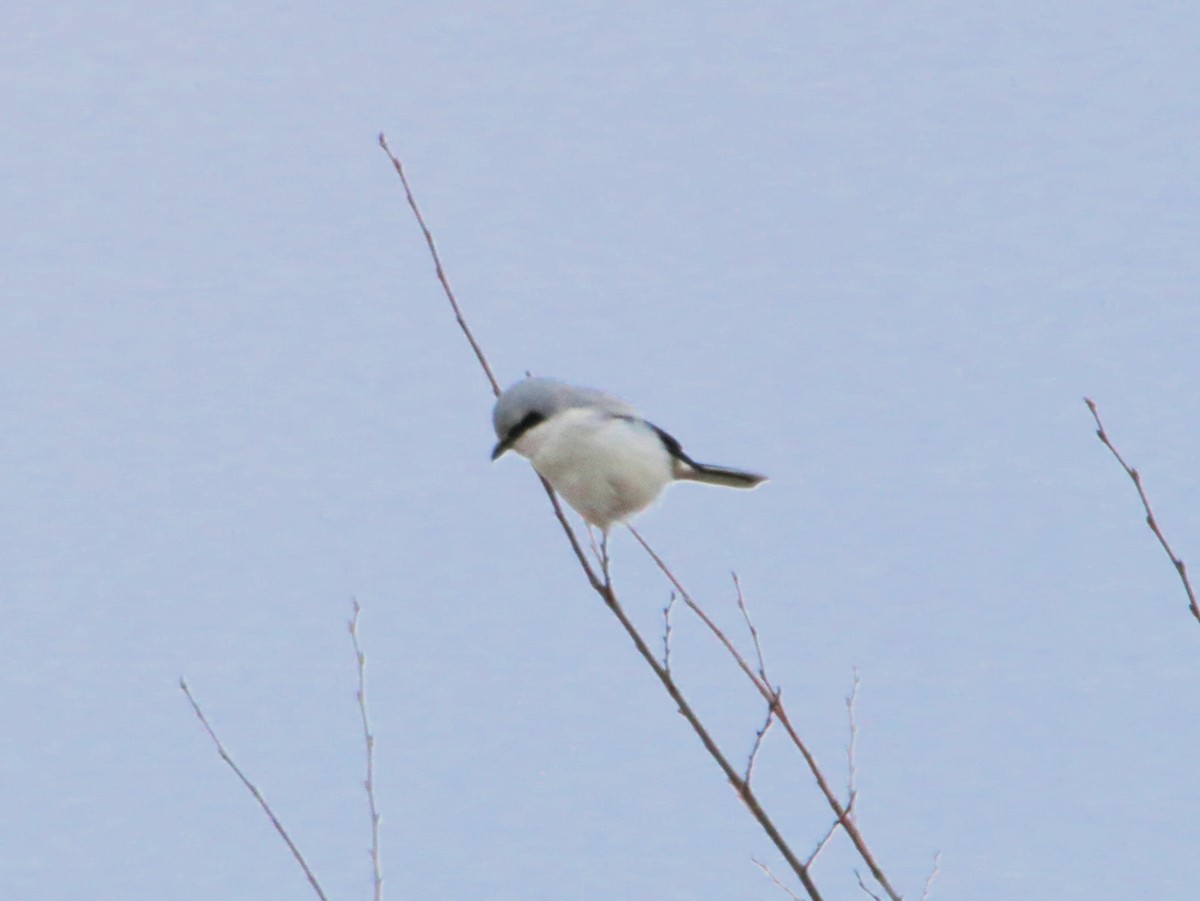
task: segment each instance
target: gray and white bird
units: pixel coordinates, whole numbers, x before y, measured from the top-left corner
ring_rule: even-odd
[[[522,380],[500,394],[493,412],[493,422],[498,441],[491,455],[494,461],[510,449],[527,458],[538,473],[589,523],[606,533],[613,523],[622,522],[649,506],[670,482],[684,480],[749,490],[766,480],[765,476],[730,468],[698,463],[685,454],[676,438],[644,419],[626,402],[598,390],[573,386],[551,378],[538,377]]]

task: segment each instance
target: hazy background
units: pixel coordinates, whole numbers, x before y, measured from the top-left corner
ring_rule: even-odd
[[[934,899],[1194,899],[1200,834],[1200,634],[1174,572],[1144,526],[1132,487],[1096,440],[1081,395],[1096,397],[1116,441],[1143,473],[1168,535],[1200,571],[1199,224],[1200,17],[1180,3],[579,3],[11,3],[0,16],[0,506],[0,894],[7,898],[303,899],[312,893],[267,822],[214,753],[175,684],[185,674],[225,740],[292,830],[332,898],[369,898],[368,831],[348,621],[352,596],[362,602],[390,898],[772,899],[784,897],[749,860],[783,866],[605,609],[585,588],[535,478],[517,457],[489,464],[491,395],[448,311],[376,133],[404,157],[469,318],[506,384],[528,369],[622,393],[702,460],[760,470],[773,480],[754,494],[678,486],[640,527],[713,614],[737,627],[729,570],[737,569],[794,718],[834,781],[844,780],[845,694],[859,667],[859,823],[894,883],[917,899],[936,850],[943,853]],[[706,636],[679,615],[672,654],[681,682],[736,761],[743,761],[764,711]],[[758,764],[762,795],[801,854],[824,832],[829,816],[796,757],[772,734]],[[618,584],[629,610],[655,637],[668,590],[629,537],[614,538]],[[814,870],[829,899],[862,898],[842,839]]]

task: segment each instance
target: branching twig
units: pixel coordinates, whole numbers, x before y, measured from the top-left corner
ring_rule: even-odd
[[[710,755],[721,769],[751,813],[796,874],[812,901],[820,901],[821,896],[806,867],[796,856],[764,810],[747,781],[736,772],[687,701],[664,663],[659,661],[622,609],[612,585],[605,554],[601,559],[599,576],[591,564],[548,482],[541,480],[553,506],[555,514],[590,585],[614,614],[642,657],[650,667]],[[417,218],[435,263],[438,277],[460,325],[497,395],[499,387],[484,354],[468,328],[446,278],[431,233],[423,221],[399,159],[393,155],[381,134],[379,143],[389,157],[402,182],[409,205]],[[777,704],[777,695],[766,681],[755,675],[728,639],[691,599],[639,535],[633,533],[668,575],[687,605],[695,611],[722,642],[769,703]],[[811,756],[787,721],[781,707],[776,709],[776,716],[785,726],[817,777],[819,783],[839,814],[844,814]],[[874,873],[882,877],[860,838],[855,844]]]
[[[795,901],[801,901],[801,899],[774,874],[768,866],[752,856],[751,860],[772,882]]]
[[[839,827],[844,827],[848,824],[853,825],[853,818],[857,799],[856,776],[856,749],[857,727],[855,715],[855,704],[860,680],[857,669],[855,669],[852,687],[846,699],[849,724],[849,740],[847,750],[848,775],[847,780],[847,801],[842,813],[831,824],[805,862],[807,866],[811,866]]]
[[[381,901],[383,882],[380,849],[380,825],[381,819],[376,802],[374,778],[374,761],[375,739],[371,729],[366,700],[365,675],[365,656],[359,644],[357,627],[361,609],[360,603],[353,599],[353,616],[348,624],[356,660],[358,682],[356,697],[360,715],[366,754],[366,773],[364,782],[371,822],[371,846],[369,851],[372,864],[374,901]]]
[[[257,787],[249,779],[233,759],[226,749],[193,696],[185,679],[181,678],[179,684],[198,719],[214,744],[219,755],[235,774],[258,803],[302,869],[309,883],[318,897],[324,901],[328,900],[311,869],[300,851]]]
[[[848,823],[852,824],[857,797],[856,780],[856,764],[855,753],[857,728],[854,710],[857,692],[860,681],[856,668],[851,690],[846,699],[849,723],[849,741],[847,751],[848,772],[847,781],[847,802],[841,815],[833,821],[805,862],[810,867],[839,827],[843,827]]]
[[[1096,404],[1089,398],[1084,399],[1097,425],[1097,435],[1099,439],[1112,454],[1133,482],[1145,511],[1147,524],[1174,566],[1184,587],[1189,603],[1189,609],[1195,618],[1200,622],[1200,605],[1189,578],[1184,561],[1175,554],[1161,530],[1155,517],[1138,471],[1127,463],[1109,438],[1098,413]]]
[[[626,524],[627,528],[674,587],[688,608],[692,610],[725,648],[743,672],[756,687],[766,700],[770,702],[774,694],[772,686],[751,668],[742,654],[719,627],[698,604],[661,558],[633,526]]]
[[[610,585],[605,585],[602,594],[607,604],[614,613],[634,644],[638,652],[652,669],[709,754],[722,770],[734,789],[800,880],[812,901],[820,901],[822,896],[804,864],[799,860],[762,806],[748,783],[735,770],[683,695],[670,673],[659,663],[646,643],[623,611]]]
[[[737,665],[768,703],[776,702],[776,717],[794,746],[803,758],[826,801],[874,878],[884,889],[891,901],[902,901],[902,897],[892,886],[871,852],[857,826],[848,816],[850,812],[843,805],[824,774],[814,756],[791,723],[786,709],[778,700],[775,691],[767,681],[754,672],[741,654],[724,633],[693,599],[674,574],[665,563],[632,526],[627,527],[684,600],[685,605],[694,612],[733,658]]]

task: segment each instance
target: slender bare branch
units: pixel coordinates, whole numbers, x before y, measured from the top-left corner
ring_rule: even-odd
[[[435,266],[436,275],[452,308],[459,326],[467,339],[491,385],[494,395],[499,396],[501,389],[486,357],[464,318],[446,274],[431,231],[426,224],[410,186],[401,161],[391,150],[383,133],[378,138],[380,146],[390,159],[404,189],[407,201],[421,229]]]
[[[668,601],[663,610],[664,627],[663,640],[663,656],[662,661],[664,669],[670,672],[670,655],[671,647],[670,643],[672,632],[672,625],[671,614],[677,597],[676,593],[672,590]]]
[[[778,878],[767,865],[752,856],[751,860],[772,882],[795,901],[801,901],[800,897],[797,895]]]
[[[812,753],[791,723],[786,708],[780,703],[776,703],[776,717],[794,746],[803,758],[826,801],[874,878],[884,889],[891,901],[902,901],[902,897],[892,886],[874,856],[857,826],[848,816],[849,812],[838,797]],[[734,659],[740,669],[770,704],[775,693],[770,683],[753,671],[742,655],[723,632],[699,606],[665,563],[632,526],[627,527],[683,599],[686,606],[694,612]]]
[[[855,707],[858,689],[861,681],[856,666],[853,671],[853,679],[851,688],[846,698],[846,702],[849,730],[849,738],[847,748],[847,799],[846,810],[848,815],[847,819],[851,818],[857,795],[856,780],[856,748],[858,731],[855,712]]]
[[[1189,603],[1189,609],[1196,620],[1200,623],[1200,604],[1189,578],[1184,561],[1174,552],[1160,528],[1145,491],[1139,472],[1128,464],[1109,438],[1098,412],[1097,406],[1089,397],[1084,400],[1096,423],[1098,438],[1108,449],[1132,481],[1136,489],[1145,512],[1147,524],[1175,568],[1186,592]]]
[[[748,630],[751,636],[758,663],[758,673],[765,682],[769,682],[765,668],[765,662],[757,630],[752,621],[747,608],[739,578],[736,572],[731,572],[732,579],[735,586],[737,605],[742,614]]]
[[[751,668],[745,658],[725,634],[699,605],[666,564],[633,526],[627,524],[626,527],[677,591],[687,607],[695,613],[729,653],[743,672],[759,690],[766,700],[771,701],[774,691],[771,685]]]
[[[856,746],[857,728],[855,716],[855,706],[857,691],[860,681],[857,669],[855,671],[851,689],[846,699],[849,723],[849,740],[847,750],[848,773],[847,780],[847,801],[842,815],[833,821],[805,862],[810,867],[839,827],[844,827],[847,822],[852,823],[857,799],[856,778]]]
[[[824,848],[842,824],[842,820],[834,820],[823,835],[805,861],[806,866],[811,867]],[[849,814],[849,808],[847,808],[847,817]]]
[[[358,682],[356,694],[365,746],[366,768],[364,787],[366,793],[371,823],[371,846],[369,852],[372,866],[374,901],[381,901],[383,881],[380,848],[380,829],[381,817],[378,811],[375,792],[374,767],[375,738],[371,729],[366,699],[366,664],[365,655],[361,649],[358,636],[358,625],[361,609],[357,599],[353,599],[353,615],[349,622],[349,629],[356,660]]]
[[[192,694],[186,680],[181,678],[179,684],[195,714],[212,741],[221,759],[225,762],[255,799],[287,846],[304,873],[310,885],[318,897],[324,901],[329,901],[304,857],[258,788],[245,774],[226,749]]]
[[[757,730],[743,775],[743,780],[749,785],[753,775],[753,769],[764,738],[774,721],[776,704],[770,704],[768,708],[767,716],[762,726]]]
[[[925,882],[921,898],[921,901],[927,901],[931,896],[932,885],[940,871],[940,865],[941,851],[935,853],[932,868]]]
[[[661,665],[622,609],[610,584],[605,584],[601,591],[606,603],[616,616],[634,644],[638,652],[652,669],[709,754],[719,766],[745,805],[800,880],[812,901],[820,901],[821,895],[808,870],[792,850],[762,806],[752,788],[734,769],[680,690],[670,673]]]
[[[855,873],[860,889],[876,901],[883,901],[880,897],[868,888],[864,882],[861,874],[855,869]]]
[[[556,517],[568,539],[570,545],[593,590],[599,591],[603,588],[603,584],[590,563],[572,527],[563,510],[557,496],[548,482],[539,475],[538,477],[550,501]]]

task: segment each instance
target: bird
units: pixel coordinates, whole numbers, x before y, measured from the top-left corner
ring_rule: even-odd
[[[597,389],[579,387],[548,377],[527,377],[500,393],[493,411],[493,424],[498,441],[491,454],[493,462],[512,449],[529,460],[536,472],[590,525],[598,528],[606,536],[613,523],[623,523],[652,504],[667,485],[679,480],[750,490],[766,480],[765,476],[739,469],[700,463],[688,456],[674,437],[642,417],[627,402]]]

